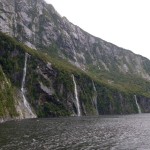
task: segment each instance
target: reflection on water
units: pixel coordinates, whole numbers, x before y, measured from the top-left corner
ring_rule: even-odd
[[[150,114],[141,114],[139,115],[115,116],[84,117],[61,118],[51,119],[35,119],[19,121],[13,121],[0,124],[0,150],[60,150],[94,150],[98,149],[103,150],[125,150],[129,149],[131,150],[140,149],[138,150],[150,149]]]

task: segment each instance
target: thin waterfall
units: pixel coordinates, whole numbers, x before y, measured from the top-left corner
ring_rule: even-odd
[[[74,75],[72,75],[74,86],[74,90],[76,101],[77,110],[78,116],[81,116],[80,105],[79,101],[78,96],[77,86],[75,80]]]
[[[141,114],[141,109],[137,101],[137,97],[138,96],[134,95],[137,108],[138,108],[138,113]]]
[[[27,100],[26,101],[25,92],[25,88],[24,90],[25,82],[26,75],[27,65],[28,53],[25,53],[25,59],[23,73],[22,83],[21,88],[23,99],[24,105],[27,109],[29,114],[30,114],[30,118],[36,118],[36,115],[33,113],[31,108]]]
[[[94,82],[92,81],[94,91],[94,95],[93,100],[95,108],[97,112],[97,115],[99,115],[97,104],[97,92]]]

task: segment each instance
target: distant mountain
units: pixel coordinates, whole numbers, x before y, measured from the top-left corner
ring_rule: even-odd
[[[150,94],[150,61],[146,58],[107,42],[99,38],[93,36],[68,21],[65,17],[61,17],[53,7],[53,6],[45,3],[44,0],[0,0],[0,30],[4,33],[0,33],[0,61],[2,76],[4,73],[10,82],[11,86],[15,88],[14,93],[21,93],[16,97],[12,97],[18,102],[11,105],[14,107],[20,118],[37,117],[35,116],[43,117],[69,115],[78,115],[80,109],[82,115],[107,114],[112,114],[133,113],[138,112],[134,95],[137,95],[137,100],[141,107],[143,112],[149,112]],[[15,38],[18,42],[12,39],[8,36]],[[3,112],[3,116],[9,116],[1,110]],[[19,42],[26,45],[26,46],[18,44]],[[25,72],[23,72],[23,67],[25,71],[25,66],[27,67]],[[25,81],[23,89],[23,77]],[[77,104],[77,97],[79,100],[79,104]],[[73,82],[73,76],[74,78],[76,82]]]

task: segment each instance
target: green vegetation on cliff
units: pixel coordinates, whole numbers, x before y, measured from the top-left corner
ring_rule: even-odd
[[[94,82],[97,92],[97,102],[99,114],[122,114],[133,113],[137,112],[137,109],[134,98],[134,94],[142,96],[150,97],[149,89],[150,85],[149,81],[137,77],[121,75],[123,76],[113,74],[109,74],[101,73],[102,74],[90,72],[86,73],[78,68],[72,65],[65,60],[59,58],[54,55],[50,55],[46,53],[31,49],[17,42],[17,41],[2,33],[0,33],[0,63],[3,69],[1,69],[1,81],[5,80],[2,71],[8,77],[10,85],[12,84],[14,87],[20,89],[23,74],[23,70],[25,53],[29,53],[29,57],[27,63],[27,71],[25,89],[26,87],[26,96],[28,100],[32,106],[39,117],[60,116],[68,116],[72,114],[77,111],[75,104],[74,87],[72,78],[72,74],[75,76],[82,112],[83,115],[96,115],[96,109],[93,105],[93,99],[94,95],[93,82]],[[14,114],[9,113],[12,116],[16,115],[15,109],[14,107],[13,90],[12,86],[7,88],[6,84],[5,92],[10,92],[10,94],[5,94],[10,96],[9,101],[9,105],[10,112],[13,112]],[[4,109],[3,105],[0,105],[1,116],[4,112],[3,108]],[[3,93],[1,86],[0,93]],[[4,98],[4,93],[3,95],[0,96]],[[110,79],[114,80],[112,83]],[[108,83],[108,79],[110,80]]]
[[[10,82],[7,78],[3,71],[1,65],[0,67],[0,117],[13,117],[18,115],[16,111],[15,104],[14,94],[14,90],[13,87],[12,87]]]

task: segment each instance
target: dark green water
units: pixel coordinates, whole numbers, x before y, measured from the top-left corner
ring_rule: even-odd
[[[141,114],[139,115],[115,116],[84,117],[61,118],[51,119],[36,119],[17,121],[13,121],[0,124],[0,150],[97,150],[95,149],[102,150],[150,150],[150,114]]]

